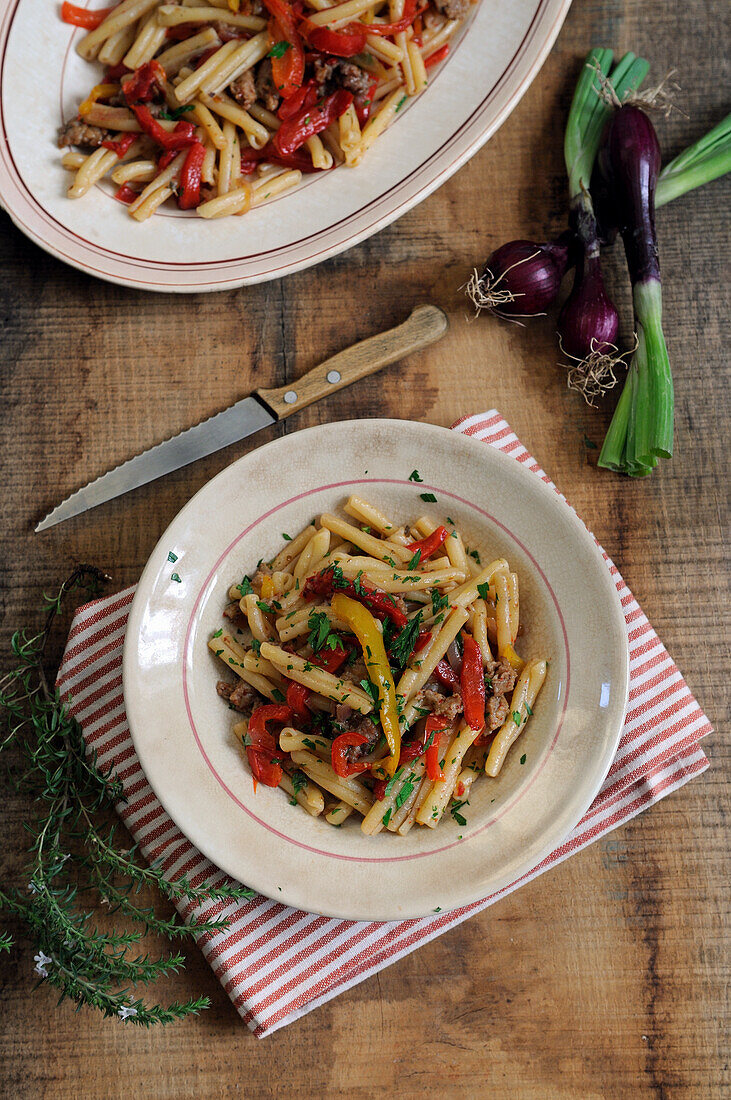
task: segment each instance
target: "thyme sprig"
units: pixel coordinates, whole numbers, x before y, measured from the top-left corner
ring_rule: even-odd
[[[31,837],[25,887],[0,887],[0,907],[19,920],[37,947],[35,972],[41,984],[53,985],[60,993],[59,1004],[65,998],[142,1026],[176,1021],[210,1006],[209,997],[198,997],[164,1006],[143,1001],[136,989],[183,967],[185,958],[178,952],[155,957],[133,953],[143,936],[154,931],[172,940],[226,928],[228,920],[196,914],[186,923],[159,915],[132,900],[142,888],[154,886],[171,902],[184,900],[197,909],[252,896],[252,890],[226,879],[196,887],[185,876],[169,882],[158,865],[143,863],[137,845],[125,846],[117,824],[110,824],[111,809],[125,797],[119,780],[99,767],[95,753],[87,751],[80,726],[49,681],[45,666],[47,642],[67,596],[78,588],[94,595],[109,578],[94,566],[79,564],[54,596],[44,597],[45,622],[40,632],[17,631],[10,640],[17,666],[0,679],[0,712],[3,722],[0,752],[13,749],[15,787],[29,795],[39,810],[26,826]],[[93,912],[80,903],[81,896],[94,893],[111,912],[126,918],[125,927],[102,931],[94,922]],[[8,932],[0,932],[0,951],[9,951],[14,943]]]

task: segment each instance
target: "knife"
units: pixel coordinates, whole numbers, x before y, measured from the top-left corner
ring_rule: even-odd
[[[359,342],[323,362],[289,385],[271,389],[256,389],[253,394],[194,426],[128,460],[75,492],[49,513],[34,529],[39,532],[106,502],[245,438],[334,392],[440,339],[448,329],[447,315],[433,304],[416,307],[402,324]]]

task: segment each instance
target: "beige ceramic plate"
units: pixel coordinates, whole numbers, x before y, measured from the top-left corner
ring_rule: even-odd
[[[309,911],[355,919],[397,919],[456,907],[495,892],[534,866],[567,835],[591,803],[613,760],[625,710],[628,679],[626,632],[615,586],[591,536],[555,492],[513,459],[480,442],[442,428],[398,420],[362,420],[316,427],[283,437],[245,456],[218,475],[184,507],[157,545],[142,576],[131,610],[124,653],[124,697],[135,746],[150,782],[169,814],[197,847],[224,870],[263,893]],[[220,624],[229,586],[282,547],[281,532],[293,534],[323,510],[334,511],[353,490],[376,503],[401,523],[425,513],[452,517],[484,559],[506,556],[520,576],[522,634],[518,645],[523,656],[548,656],[550,670],[532,719],[497,780],[479,779],[472,788],[464,828],[447,815],[437,829],[415,828],[404,838],[388,833],[366,838],[354,819],[337,829],[293,806],[280,791],[254,785],[231,729],[235,717],[214,691],[221,669],[205,643]],[[422,503],[421,492],[435,493],[438,504]],[[408,481],[416,466],[424,484]]]
[[[163,209],[142,225],[131,220],[125,208],[112,199],[112,187],[103,183],[82,199],[71,201],[64,196],[70,176],[62,168],[54,134],[63,119],[70,118],[102,72],[79,58],[73,46],[83,33],[60,22],[60,4],[39,0],[0,0],[0,201],[24,234],[59,258],[100,278],[145,289],[180,292],[218,290],[276,278],[319,262],[367,238],[424,199],[473,155],[509,115],[539,70],[565,18],[571,0],[483,0],[443,66],[430,72],[430,88],[401,112],[392,128],[379,140],[359,168],[307,177],[301,188],[244,216],[206,222],[192,213]],[[90,7],[100,7],[102,0],[91,0]]]

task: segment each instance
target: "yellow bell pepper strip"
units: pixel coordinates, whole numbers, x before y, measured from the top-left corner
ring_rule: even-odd
[[[395,687],[381,632],[376,619],[366,607],[342,593],[335,593],[331,604],[334,615],[348,626],[356,636],[362,648],[364,661],[371,681],[377,686],[379,697],[379,716],[390,754],[387,760],[382,762],[387,773],[393,777],[399,765],[401,741]]]
[[[511,665],[513,669],[519,672],[523,669],[525,663],[518,655],[511,644],[507,644],[499,654],[499,656],[506,660]]]
[[[101,98],[108,98],[119,91],[119,84],[103,83],[93,87],[87,98],[83,101],[79,107],[78,114],[82,117],[89,114],[95,102]]]

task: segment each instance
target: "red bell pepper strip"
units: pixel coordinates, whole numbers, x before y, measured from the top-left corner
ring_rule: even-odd
[[[442,685],[454,689],[459,686],[459,678],[445,657],[437,665],[434,670],[434,676]]]
[[[241,151],[241,169],[243,174],[250,174],[254,172],[258,164],[263,161],[298,170],[305,174],[309,174],[324,170],[315,167],[307,151],[299,151],[285,157],[273,148],[272,142],[270,141],[261,149],[246,148]]]
[[[158,172],[162,171],[174,160],[178,153],[178,150],[170,150],[163,153],[157,160],[157,168]]]
[[[360,582],[357,590],[352,582],[343,579],[337,586],[338,590],[367,607],[375,617],[382,621],[389,617],[397,627],[404,627],[408,621],[405,613],[401,611],[387,594],[370,588]],[[334,567],[330,566],[314,577],[308,578],[302,591],[303,599],[308,600],[323,596],[329,596],[336,589]]]
[[[96,10],[90,10],[82,8],[65,1],[62,6],[61,15],[62,20],[68,24],[91,31],[97,28],[107,17],[114,10],[115,6]]]
[[[321,652],[309,658],[310,663],[321,669],[334,675],[345,661],[349,654],[348,650],[340,647]]]
[[[116,200],[126,204],[130,204],[136,200],[140,195],[126,183],[121,186],[113,196]]]
[[[310,80],[299,89],[287,100],[283,100],[277,112],[278,117],[282,120],[289,119],[304,107],[311,107],[316,103],[318,92],[317,87],[314,81]]]
[[[420,631],[414,646],[413,652],[419,652],[429,643],[432,637],[432,631],[427,630]]]
[[[388,781],[385,779],[379,779],[374,782],[373,789],[373,793],[376,801],[382,801],[385,797],[386,786]]]
[[[359,24],[351,24],[341,30],[314,25],[308,20],[304,20],[302,26],[307,40],[314,49],[337,57],[350,57],[363,52],[366,45],[367,34],[364,30],[359,29]]]
[[[360,23],[350,24],[349,27],[353,27],[365,32],[367,34],[374,34],[382,36],[391,36],[405,31],[414,21],[417,15],[416,0],[405,0],[403,17],[395,22],[389,23],[364,24]]]
[[[446,43],[423,62],[427,70],[434,65],[439,63],[447,57],[449,53],[449,43]]]
[[[271,140],[273,146],[280,155],[290,155],[298,150],[308,139],[324,130],[348,108],[353,100],[353,94],[341,88],[311,108],[304,107],[295,115],[283,122]]]
[[[116,82],[123,76],[133,72],[122,62],[120,62],[116,65],[108,67],[105,71],[105,82]]]
[[[185,23],[174,26],[170,26],[166,28],[166,38],[175,41],[183,41],[195,34],[199,28],[196,24],[190,23]]]
[[[444,780],[444,774],[439,761],[439,757],[441,734],[448,728],[448,724],[444,718],[431,715],[426,719],[425,730],[428,743],[431,736],[431,740],[426,751],[426,770],[428,778],[433,782]]]
[[[190,147],[180,172],[179,181],[181,189],[178,199],[178,205],[181,210],[193,209],[199,205],[201,198],[201,176],[203,163],[205,155],[205,147],[201,142],[196,142]]]
[[[312,715],[306,704],[311,694],[310,690],[303,685],[293,681],[288,684],[286,695],[287,705],[290,707],[297,717],[304,719],[310,719]]]
[[[440,548],[447,538],[449,533],[444,526],[438,526],[430,535],[423,539],[412,543],[407,544],[406,548],[414,553],[420,552],[419,562],[425,561],[429,558]]]
[[[350,775],[369,770],[370,764],[364,761],[349,761],[346,755],[347,748],[367,743],[367,736],[353,731],[349,731],[338,736],[332,743],[331,756],[332,766],[338,776],[345,778]]]
[[[199,56],[195,62],[194,67],[195,71],[199,68],[220,49],[220,46],[213,46],[206,50]]]
[[[485,688],[484,673],[480,648],[475,640],[471,635],[465,634],[463,638],[463,655],[460,682],[463,700],[465,718],[471,728],[478,732],[484,729],[485,721]]]
[[[354,100],[354,105],[356,113],[361,129],[364,127],[370,116],[373,105],[373,97],[378,81],[374,79],[370,84],[366,94],[356,94]]]
[[[287,0],[263,0],[264,5],[273,17],[269,27],[270,36],[275,44],[281,41],[288,42],[289,48],[279,57],[275,56],[271,58],[273,79],[278,92],[284,99],[288,99],[302,85],[305,69],[305,56],[301,38],[297,28],[297,22],[295,12]]]
[[[153,59],[136,69],[131,78],[122,85],[122,90],[128,105],[132,107],[136,104],[147,102],[157,93],[166,79],[165,71],[159,63]]]
[[[123,134],[118,140],[106,140],[102,142],[102,146],[113,151],[121,158],[126,154],[133,143],[136,139],[137,135],[133,133]]]
[[[291,722],[293,716],[291,707],[285,705],[267,704],[257,708],[252,712],[246,737],[250,743],[246,745],[247,756],[254,778],[267,786],[274,787],[278,786],[283,774],[282,766],[274,759],[278,752],[276,743],[271,733],[267,730],[266,725],[269,721],[281,723]]]
[[[196,142],[194,125],[187,122],[179,121],[172,132],[166,131],[152,115],[148,107],[143,104],[133,104],[131,107],[143,132],[147,133],[154,141],[166,150],[179,150],[192,145]]]

